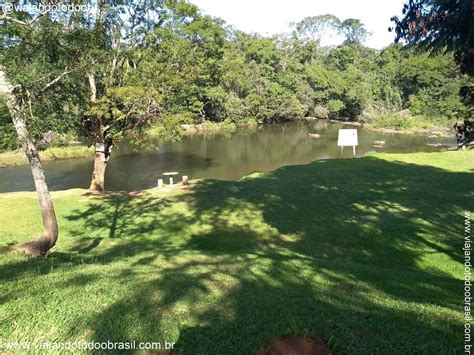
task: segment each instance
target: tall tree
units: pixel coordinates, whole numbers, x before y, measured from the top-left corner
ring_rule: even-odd
[[[295,25],[296,34],[298,38],[303,41],[314,41],[320,43],[323,38],[327,36],[331,35],[331,32],[337,32],[340,25],[340,20],[335,16],[331,14],[327,14],[315,16],[307,17],[302,20]]]
[[[194,21],[197,14],[197,7],[181,0],[175,1],[142,1],[127,1],[119,5],[109,6],[104,4],[99,7],[97,14],[86,29],[87,35],[87,46],[82,55],[81,59],[90,69],[87,75],[90,96],[89,110],[85,116],[83,134],[95,147],[95,159],[90,188],[91,190],[100,191],[105,190],[105,171],[112,147],[130,135],[138,141],[143,139],[143,128],[158,119],[162,108],[163,94],[156,85],[156,77],[163,73],[159,71],[150,72],[154,59],[150,57],[150,50],[160,39],[160,30],[173,30],[177,25]],[[143,72],[148,72],[148,76],[144,77]]]
[[[339,31],[345,36],[345,43],[351,45],[356,46],[362,44],[367,38],[370,34],[366,29],[364,24],[358,19],[348,18],[350,19],[343,20],[339,27]]]

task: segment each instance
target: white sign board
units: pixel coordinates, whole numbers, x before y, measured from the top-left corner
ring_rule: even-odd
[[[353,147],[358,145],[358,140],[357,129],[341,129],[339,130],[338,141],[338,146],[353,146]]]

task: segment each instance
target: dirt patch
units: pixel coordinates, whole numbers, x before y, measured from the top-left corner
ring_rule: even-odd
[[[257,355],[328,355],[332,354],[332,351],[324,341],[320,339],[311,339],[300,336],[288,336],[290,337],[279,338],[264,346],[257,352]]]

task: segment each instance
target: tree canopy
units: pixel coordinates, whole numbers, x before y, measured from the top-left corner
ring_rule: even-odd
[[[78,13],[70,14],[42,15],[21,11],[9,15],[14,21],[2,19],[0,60],[14,83],[33,137],[38,140],[49,130],[79,136],[89,142],[103,144],[110,140],[114,145],[125,139],[141,139],[143,130],[152,125],[164,126],[163,132],[173,137],[179,135],[179,124],[208,121],[243,123],[270,123],[306,117],[337,118],[364,120],[381,113],[408,109],[414,115],[447,120],[472,117],[471,107],[457,95],[463,88],[472,86],[472,78],[462,73],[456,65],[459,50],[468,46],[472,38],[462,26],[456,43],[431,56],[401,45],[392,45],[380,51],[364,47],[363,42],[368,34],[363,23],[356,19],[341,20],[330,14],[308,17],[296,24],[294,32],[271,38],[244,33],[227,26],[222,20],[203,15],[197,7],[184,1],[127,1],[103,4],[96,15]],[[1,150],[16,146],[11,122],[4,106],[0,102]],[[335,47],[321,47],[321,38],[331,31],[339,31],[345,35],[345,42]],[[465,9],[459,5],[459,11],[446,13],[466,25]],[[434,38],[436,27],[430,27],[433,32],[421,32],[412,39]],[[427,8],[422,14],[449,6],[443,2]],[[41,89],[54,78],[59,79],[50,91]],[[399,39],[409,32],[403,32],[405,21],[400,19]],[[411,1],[406,7],[406,12],[417,7],[418,1]],[[18,22],[33,20],[32,26],[26,28]]]
[[[454,52],[456,60],[461,66],[462,70],[470,75],[474,75],[474,3],[470,0],[410,0],[403,6],[403,16],[391,18],[395,23],[395,27],[390,29],[396,31],[396,41],[405,40],[409,43],[421,45],[422,47],[434,50],[438,52]]]

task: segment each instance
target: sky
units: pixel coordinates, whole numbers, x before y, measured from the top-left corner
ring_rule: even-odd
[[[403,7],[404,0],[189,0],[202,10],[205,14],[224,19],[227,23],[240,30],[251,33],[257,33],[267,36],[290,31],[290,23],[299,21],[306,17],[327,14],[334,14],[342,20],[348,18],[356,18],[361,20],[372,34],[364,43],[370,47],[380,49],[393,42],[394,34],[387,31],[391,23],[390,18],[395,15],[400,15]],[[333,36],[322,41],[322,46],[339,44],[343,39]]]

